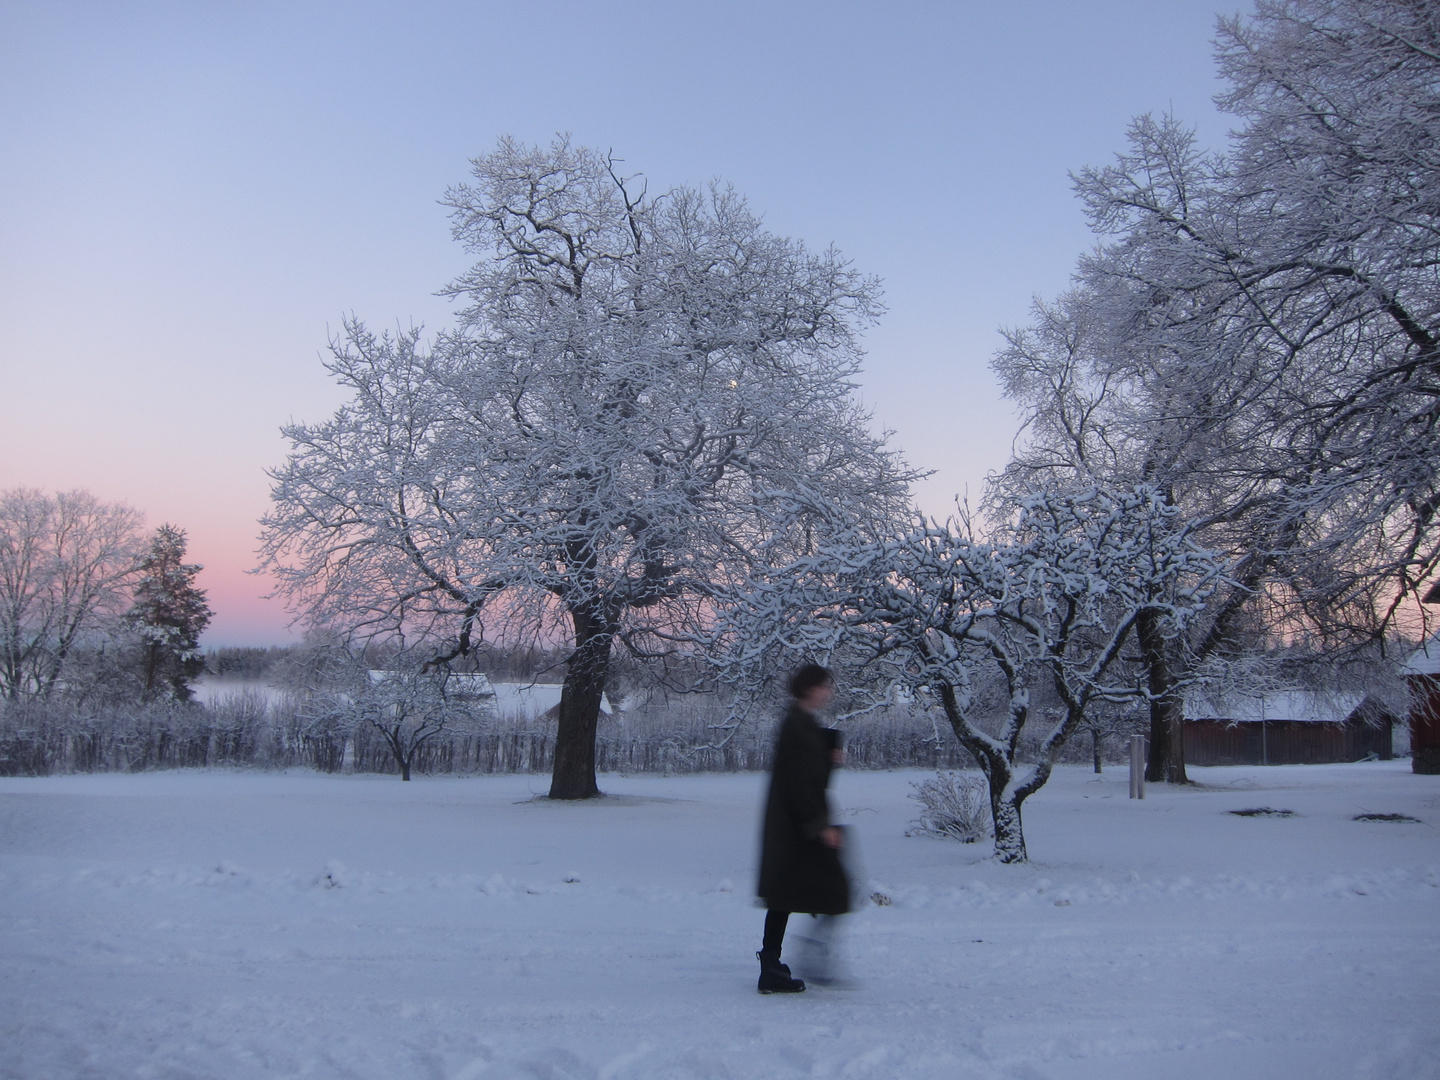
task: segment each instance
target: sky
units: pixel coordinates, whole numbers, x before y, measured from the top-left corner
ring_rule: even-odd
[[[273,468],[287,455],[281,424],[325,419],[345,400],[320,363],[327,342],[351,312],[376,327],[447,325],[453,307],[435,292],[468,265],[438,201],[503,134],[538,144],[566,131],[577,143],[610,150],[657,188],[722,179],[744,194],[774,232],[838,249],[885,285],[888,314],[868,335],[862,397],[913,464],[935,471],[917,494],[927,512],[943,516],[957,495],[978,496],[987,473],[1005,464],[1018,421],[987,367],[1003,327],[1024,323],[1032,300],[1064,289],[1078,254],[1093,243],[1068,173],[1112,158],[1135,114],[1172,111],[1218,146],[1229,125],[1216,108],[1211,44],[1216,16],[1236,9],[1206,0],[935,2],[488,3],[0,2],[0,489],[85,490],[185,528],[214,612],[207,646],[284,643],[297,631],[264,578],[250,573]]]

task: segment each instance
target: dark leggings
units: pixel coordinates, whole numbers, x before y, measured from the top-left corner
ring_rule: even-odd
[[[779,956],[790,913],[786,911],[768,910],[765,920],[762,952]]]

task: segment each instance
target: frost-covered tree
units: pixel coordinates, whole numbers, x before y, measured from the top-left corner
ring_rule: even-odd
[[[1113,492],[1096,489],[1070,495],[1036,492],[1021,500],[1019,512],[985,543],[954,526],[930,523],[892,538],[838,537],[751,585],[727,613],[727,629],[736,652],[752,670],[761,662],[819,656],[848,667],[854,677],[887,688],[899,684],[938,700],[957,738],[987,777],[997,859],[1006,863],[1027,859],[1020,808],[1048,779],[1059,752],[1098,703],[1143,700],[1147,692],[1121,654],[1145,617],[1169,637],[1180,638],[1215,587],[1220,572],[1212,556],[1196,547],[1172,506],[1152,488]],[[988,683],[1001,687],[1003,718],[997,727],[987,726],[980,698]],[[1021,736],[1031,729],[1041,730],[1037,762],[1020,761]],[[1059,703],[1054,711],[1033,707],[1042,687]]]
[[[381,737],[394,760],[402,781],[410,781],[418,752],[439,738],[473,735],[484,718],[482,707],[456,690],[448,673],[429,664],[433,650],[391,652],[383,661],[383,667],[372,669],[364,656],[335,641],[328,646],[318,643],[307,650],[308,691],[301,700],[300,713],[306,730],[354,739],[358,727],[368,727]]]
[[[202,565],[186,563],[186,532],[167,523],[155,530],[147,552],[139,562],[133,589],[133,602],[124,619],[138,641],[138,677],[143,699],[151,700],[162,693],[178,701],[189,701],[192,695],[189,682],[204,672],[205,659],[198,642],[212,616],[204,591],[194,585]]]
[[[1052,304],[1038,305],[1031,325],[1011,333],[995,364],[1007,391],[1025,408],[1026,436],[990,496],[1001,505],[1038,484],[1153,483],[1195,524],[1204,544],[1226,555],[1230,582],[1179,649],[1144,620],[1138,629],[1151,683],[1151,780],[1184,781],[1180,694],[1201,665],[1232,660],[1256,640],[1355,649],[1380,639],[1399,607],[1440,563],[1436,439],[1440,405],[1440,193],[1430,178],[1440,174],[1440,26],[1433,6],[1388,0],[1264,0],[1251,18],[1221,20],[1217,55],[1229,88],[1220,101],[1242,119],[1226,155],[1201,153],[1192,134],[1172,119],[1135,121],[1128,150],[1109,168],[1084,170],[1076,184],[1104,244],[1081,261],[1075,289]]]
[[[351,321],[327,365],[354,398],[327,423],[286,428],[294,452],[274,477],[274,508],[264,521],[264,562],[285,594],[314,624],[341,626],[372,637],[429,635],[439,665],[473,650],[483,635],[571,641],[559,719],[551,797],[595,796],[594,737],[613,649],[649,661],[682,651],[704,634],[717,592],[748,575],[758,560],[785,559],[805,548],[835,512],[857,520],[905,511],[909,474],[855,401],[852,379],[862,358],[857,334],[879,311],[879,288],[831,250],[818,253],[768,231],[740,197],[724,187],[673,189],[658,197],[615,171],[612,158],[561,141],[541,150],[508,141],[474,163],[473,181],[448,192],[456,236],[478,261],[446,290],[464,302],[456,328],[426,345],[415,331],[379,337]]]
[[[1092,768],[1094,773],[1101,774],[1103,770],[1105,741],[1113,737],[1140,734],[1145,711],[1137,707],[1144,701],[1133,701],[1126,704],[1107,704],[1089,711],[1082,726],[1090,738]]]
[[[20,488],[0,493],[0,695],[11,700],[50,696],[63,684],[78,647],[88,638],[102,632],[122,609],[141,543],[138,534],[140,514],[123,504],[102,502],[86,491],[73,491],[49,496],[37,490]]]

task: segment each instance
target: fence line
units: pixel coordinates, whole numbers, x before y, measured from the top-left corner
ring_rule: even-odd
[[[130,706],[90,712],[59,704],[12,704],[0,713],[0,776],[196,767],[243,766],[398,774],[398,767],[381,733],[363,724],[351,730],[304,720],[295,703],[243,692],[213,705]],[[768,718],[749,723],[723,738],[723,708],[682,704],[669,707],[651,706],[620,717],[602,717],[596,741],[596,767],[601,772],[674,774],[765,770],[769,767],[774,723]],[[439,736],[417,749],[411,768],[421,774],[548,773],[553,765],[555,725],[542,719],[510,716],[480,721],[471,731]],[[946,727],[920,711],[895,707],[842,723],[847,767],[859,769],[923,768],[949,770],[975,766]],[[1089,760],[1089,739],[1067,748],[1066,760]],[[1120,760],[1123,740],[1115,738],[1106,760]]]

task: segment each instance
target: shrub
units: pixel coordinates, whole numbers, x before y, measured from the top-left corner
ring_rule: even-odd
[[[911,784],[915,790],[909,797],[921,804],[921,812],[909,835],[930,835],[956,839],[964,843],[974,843],[992,836],[992,824],[987,783],[978,772],[938,772],[934,778]]]

